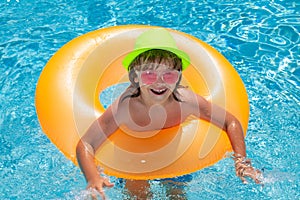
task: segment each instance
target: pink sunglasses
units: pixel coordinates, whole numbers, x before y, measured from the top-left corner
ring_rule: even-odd
[[[177,82],[179,78],[179,76],[181,72],[176,70],[165,70],[161,71],[151,70],[143,70],[145,71],[141,71],[137,72],[138,75],[143,84],[149,85],[154,83],[157,81],[159,77],[163,80],[162,81],[168,84],[173,84]]]

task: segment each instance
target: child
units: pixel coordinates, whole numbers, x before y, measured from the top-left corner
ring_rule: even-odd
[[[252,167],[250,160],[246,160],[246,154],[243,130],[238,120],[232,114],[227,112],[222,108],[212,104],[199,95],[194,93],[187,88],[180,85],[180,81],[182,76],[181,72],[189,65],[189,58],[187,54],[177,48],[174,40],[168,31],[164,29],[152,29],[145,32],[138,37],[136,41],[135,50],[125,57],[123,64],[129,72],[129,79],[131,84],[126,90],[89,128],[86,133],[79,142],[76,149],[78,162],[88,184],[87,188],[94,188],[105,198],[103,187],[112,187],[113,185],[108,179],[101,176],[98,171],[94,163],[94,153],[109,136],[122,126],[134,131],[141,131],[159,130],[178,125],[183,122],[191,115],[209,121],[225,131],[229,137],[234,153],[236,173],[245,183],[245,176],[255,179],[256,184],[260,182],[258,178],[261,173]],[[147,183],[140,181],[136,181],[140,185],[147,185]],[[135,185],[129,181],[129,185]]]

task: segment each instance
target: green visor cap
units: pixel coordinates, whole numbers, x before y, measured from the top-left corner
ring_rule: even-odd
[[[182,70],[186,69],[189,65],[190,63],[190,59],[188,54],[183,51],[179,50],[174,39],[171,35],[166,29],[160,28],[155,28],[147,31],[141,34],[136,40],[134,50],[127,55],[122,62],[122,63],[126,70],[128,70],[129,66],[134,59],[140,54],[146,51],[153,49],[157,49],[166,50],[171,52],[175,54],[180,58],[182,59]]]

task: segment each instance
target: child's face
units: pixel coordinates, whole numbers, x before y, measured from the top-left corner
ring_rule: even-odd
[[[175,89],[179,80],[180,75],[180,71],[173,69],[173,68],[163,64],[153,64],[151,63],[141,67],[140,70],[136,70],[137,78],[140,86],[141,92],[142,95],[148,99],[155,101],[154,103],[161,103],[169,98],[172,93]]]

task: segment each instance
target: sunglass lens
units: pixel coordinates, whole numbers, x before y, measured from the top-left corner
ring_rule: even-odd
[[[170,71],[163,73],[163,78],[164,82],[168,83],[169,84],[173,84],[177,82],[179,76],[178,71]]]
[[[153,71],[145,71],[141,73],[141,79],[144,84],[152,84],[156,82],[157,78],[157,73]]]

